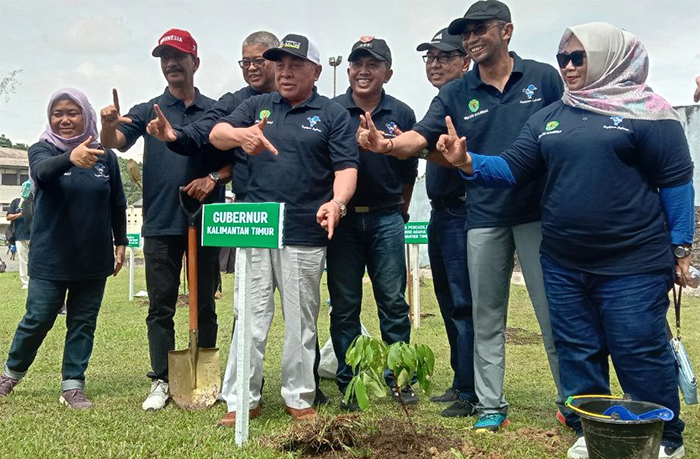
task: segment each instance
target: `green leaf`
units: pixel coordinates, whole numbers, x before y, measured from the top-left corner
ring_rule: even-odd
[[[353,377],[347,387],[344,395],[344,399],[347,404],[352,399],[354,395],[353,391],[354,391],[355,384],[357,377]]]
[[[361,410],[366,411],[369,407],[369,400],[366,387],[365,386],[361,379],[358,378],[355,385],[355,394],[357,398],[358,404]]]
[[[400,343],[395,343],[388,347],[387,366],[390,370],[395,371],[397,370],[400,363],[401,356]]]
[[[376,397],[382,397],[386,395],[386,390],[385,392],[383,381],[377,381],[372,373],[370,368],[368,372],[363,374],[363,382],[365,385],[369,394]]]
[[[397,382],[399,387],[402,388],[408,385],[409,382],[411,378],[410,375],[406,369],[402,369],[400,373],[399,374]]]

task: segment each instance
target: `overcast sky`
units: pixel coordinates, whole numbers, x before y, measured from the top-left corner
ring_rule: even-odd
[[[471,1],[413,0],[336,1],[326,0],[247,1],[201,0],[196,1],[124,0],[117,1],[85,0],[40,1],[34,0],[0,0],[0,78],[17,69],[23,69],[18,76],[20,84],[7,103],[0,98],[0,130],[14,142],[33,144],[46,125],[46,105],[50,94],[61,87],[72,86],[85,91],[97,112],[111,102],[111,87],[118,88],[123,112],[133,105],[150,99],[163,91],[165,84],[157,59],[150,54],[158,39],[167,29],[175,27],[189,30],[197,41],[202,64],[194,80],[203,94],[216,99],[228,91],[234,91],[245,85],[238,64],[242,40],[250,33],[262,29],[271,31],[280,37],[288,33],[299,33],[307,36],[319,46],[324,67],[318,86],[321,94],[332,96],[333,70],[327,63],[330,56],[343,55],[343,64],[338,69],[338,93],[347,88],[346,59],[352,45],[361,35],[372,35],[386,39],[393,53],[395,75],[385,90],[412,106],[420,120],[435,92],[425,77],[423,62],[415,48],[452,20],[464,14]],[[649,85],[675,105],[691,105],[695,76],[700,74],[700,6],[698,0],[510,0],[509,4],[515,27],[511,48],[521,56],[554,64],[557,45],[564,29],[569,26],[592,21],[606,21],[635,33],[647,47],[650,57]],[[128,154],[140,156],[142,146],[139,142]]]

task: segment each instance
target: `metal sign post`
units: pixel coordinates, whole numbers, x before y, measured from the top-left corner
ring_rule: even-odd
[[[133,301],[134,297],[134,248],[140,247],[141,241],[141,235],[138,233],[127,233],[128,242],[127,246],[129,250],[129,302]]]
[[[420,328],[420,283],[419,258],[420,244],[427,244],[428,240],[428,222],[410,222],[405,225],[405,231],[404,235],[407,246],[407,270],[408,280],[407,284],[408,290],[408,302],[412,309],[411,317],[414,330]]]
[[[235,443],[240,446],[248,442],[249,434],[250,352],[252,344],[252,336],[250,310],[247,300],[250,286],[249,278],[250,270],[250,248],[260,248],[277,249],[282,248],[284,213],[284,203],[229,203],[227,204],[209,204],[203,206],[202,246],[238,247],[236,267],[236,281],[238,288],[234,301],[234,307],[237,312],[235,329],[237,354],[236,379],[236,414]]]

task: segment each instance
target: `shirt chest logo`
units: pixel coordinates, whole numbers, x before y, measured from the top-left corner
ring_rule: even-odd
[[[613,125],[605,125],[604,124],[603,129],[614,129],[621,130],[629,132],[629,129],[620,125],[624,119],[624,117],[617,115],[609,117],[611,121],[612,120]]]
[[[310,130],[317,132],[322,132],[321,130],[315,127],[321,120],[321,118],[317,115],[312,116],[314,117],[308,117],[307,119],[308,125],[303,125],[301,126],[303,129]]]
[[[489,110],[487,109],[480,110],[481,107],[478,99],[471,99],[468,104],[468,108],[471,113],[464,117],[464,120],[469,120],[475,117],[488,113]]]
[[[273,124],[273,121],[270,120],[271,112],[269,109],[264,109],[259,112],[258,117],[258,122],[262,121],[263,119],[267,118],[267,124]]]
[[[385,126],[387,129],[385,136],[388,137],[396,137],[396,133],[395,131],[397,127],[396,123],[393,121],[391,121],[387,123],[386,122]]]
[[[538,135],[538,139],[540,139],[545,136],[550,135],[559,134],[563,133],[561,129],[557,129],[560,125],[559,121],[555,120],[552,120],[545,124],[544,132],[542,132]]]
[[[95,171],[94,176],[100,178],[106,178],[108,179],[110,177],[107,170],[106,166],[103,164],[98,162],[92,167]]]
[[[533,100],[533,97],[538,89],[534,84],[530,84],[521,91],[527,96],[527,99],[520,100],[520,104],[527,104],[541,101],[543,97],[535,97]]]

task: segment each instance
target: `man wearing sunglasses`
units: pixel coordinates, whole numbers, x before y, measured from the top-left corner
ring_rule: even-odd
[[[443,394],[431,397],[431,402],[451,404],[440,413],[445,417],[458,417],[475,415],[478,401],[474,387],[473,332],[471,293],[469,283],[467,259],[466,206],[466,183],[454,168],[442,166],[429,162],[426,167],[426,188],[432,209],[428,230],[428,250],[435,293],[444,322],[450,348],[450,363],[454,373],[452,384]],[[467,71],[471,62],[462,45],[461,36],[451,35],[445,27],[435,34],[431,40],[418,46],[416,51],[425,51],[423,58],[428,81],[438,89],[453,80],[461,78]]]
[[[450,115],[454,121],[459,136],[466,136],[475,152],[495,156],[511,145],[530,116],[561,97],[564,87],[558,72],[551,66],[522,58],[507,49],[514,29],[508,7],[498,0],[482,0],[471,5],[464,17],[454,20],[448,28],[449,33],[461,35],[465,50],[476,66],[461,79],[445,85],[433,101],[427,114],[413,129],[390,142],[380,138],[368,114],[368,131],[359,137],[364,146],[374,151],[404,158],[421,153],[430,160],[440,161],[424,149],[434,147],[440,135],[446,132],[445,116]],[[505,370],[505,329],[511,277],[516,249],[526,284],[541,330],[550,367],[558,392],[557,402],[561,411],[565,410],[559,382],[558,360],[553,340],[539,257],[540,235],[540,201],[543,185],[541,180],[513,190],[486,188],[467,182],[467,234],[469,276],[473,303],[475,386],[480,417],[473,428],[478,431],[496,431],[507,425],[508,404],[503,394]]]

